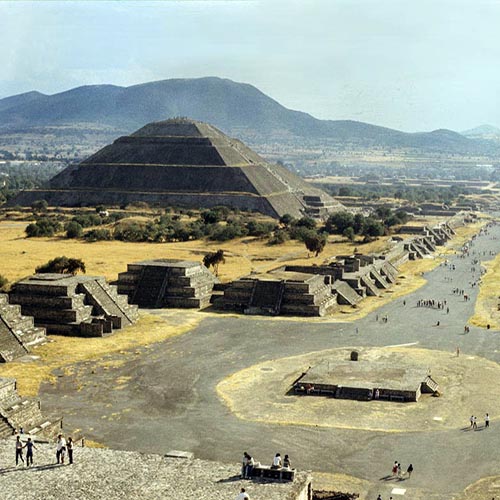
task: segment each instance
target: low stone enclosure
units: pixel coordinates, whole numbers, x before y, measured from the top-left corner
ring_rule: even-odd
[[[37,399],[27,399],[20,397],[17,391],[16,380],[8,378],[0,378],[0,438],[5,438],[11,436],[18,430],[23,429],[23,433],[29,435],[34,440],[41,441],[52,440],[58,433],[62,426],[62,418],[53,418],[49,420],[42,414],[40,401]]]
[[[392,249],[384,254],[364,255],[360,254],[337,256],[335,260],[323,265],[289,265],[281,267],[264,274],[254,274],[241,278],[221,287],[223,296],[214,295],[212,302],[216,308],[252,314],[311,316],[323,316],[331,312],[339,305],[355,306],[367,296],[378,296],[394,284],[398,275],[398,267],[406,261],[422,258],[433,253],[438,245],[442,245],[455,234],[453,228],[464,222],[464,217],[456,217],[455,221],[430,228],[423,226],[409,226],[415,234],[408,238],[395,237]]]
[[[115,286],[109,285],[103,277],[61,274],[37,274],[20,281],[13,285],[9,295],[10,304],[20,304],[22,314],[33,316],[35,325],[46,329],[49,334],[71,335],[87,337],[100,337],[112,333],[114,329],[120,329],[136,322],[138,315],[137,306],[128,304],[127,297],[123,295],[119,295]]]
[[[362,401],[381,400],[401,402],[417,402],[422,393],[437,393],[439,385],[432,378],[426,369],[413,366],[396,366],[379,361],[369,360],[358,360],[358,353],[354,350],[351,356],[351,360],[342,362],[325,360],[315,366],[311,367],[294,382],[292,388],[295,394],[301,394],[313,396],[326,396],[338,399],[348,399]]]
[[[130,303],[136,304],[140,307],[155,308],[167,307],[186,308],[196,308],[201,309],[209,306],[213,288],[218,279],[202,264],[198,262],[169,259],[161,259],[157,260],[148,260],[127,265],[127,271],[119,274],[118,283],[118,293],[128,295]]]
[[[30,352],[33,347],[46,341],[46,333],[44,328],[35,327],[33,318],[21,315],[21,306],[9,303],[9,298],[7,294],[0,294],[0,362],[7,362],[20,357]]]

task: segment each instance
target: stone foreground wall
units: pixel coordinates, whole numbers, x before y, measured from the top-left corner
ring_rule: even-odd
[[[310,478],[306,473],[299,473],[294,483],[239,481],[239,464],[230,465],[207,461],[166,458],[159,455],[148,455],[135,452],[116,451],[107,449],[75,448],[73,465],[55,465],[55,445],[37,445],[39,449],[34,451],[34,468],[15,467],[14,440],[0,440],[0,462],[2,469],[0,476],[0,490],[2,499],[14,500],[66,500],[72,498],[82,500],[145,500],[234,500],[242,487],[246,488],[252,500],[308,500],[307,492]]]

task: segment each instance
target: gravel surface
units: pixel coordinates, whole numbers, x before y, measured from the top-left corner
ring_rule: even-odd
[[[214,500],[235,499],[241,488],[245,487],[252,500],[290,500],[295,498],[294,494],[307,480],[307,473],[299,473],[294,483],[244,481],[239,479],[239,464],[230,465],[207,461],[168,458],[158,455],[93,448],[75,448],[73,465],[57,465],[55,458],[55,445],[38,444],[34,454],[34,466],[28,468],[23,464],[15,467],[15,438],[0,440],[0,499],[5,500],[52,500],[67,499],[90,500],[156,499],[169,500]]]

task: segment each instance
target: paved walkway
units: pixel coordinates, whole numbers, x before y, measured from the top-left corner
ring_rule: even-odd
[[[369,498],[375,498],[379,492],[386,498],[393,487],[407,488],[405,498],[447,499],[481,477],[497,474],[500,469],[500,421],[492,423],[491,429],[481,432],[465,432],[460,429],[446,431],[395,433],[262,424],[237,419],[219,400],[215,388],[223,377],[259,362],[334,347],[361,346],[382,346],[417,342],[419,347],[455,352],[456,346],[460,345],[461,355],[478,355],[500,363],[500,333],[471,327],[469,334],[464,335],[464,325],[472,314],[478,289],[471,287],[471,259],[491,260],[490,251],[500,252],[500,227],[495,227],[490,235],[478,238],[472,249],[478,254],[464,260],[454,255],[448,260],[457,267],[453,272],[443,265],[427,274],[428,283],[412,294],[396,300],[354,323],[336,323],[271,320],[254,317],[209,317],[193,331],[135,355],[123,366],[109,370],[92,363],[80,364],[75,376],[62,378],[57,387],[44,386],[42,397],[46,409],[64,412],[66,426],[82,428],[87,436],[115,448],[162,453],[169,449],[190,450],[200,458],[236,463],[245,449],[260,461],[269,462],[276,452],[288,453],[298,468],[347,474],[371,481],[373,485]],[[416,469],[411,479],[397,484],[380,480],[389,474],[394,460],[400,461],[404,468],[411,462]],[[415,307],[419,299],[447,300],[450,312]],[[454,287],[465,289],[471,300],[467,302],[451,292]],[[489,408],[486,400],[484,408],[470,408],[480,419]],[[117,376],[129,381],[115,391]],[[375,321],[377,316],[388,316],[388,322]],[[78,393],[74,389],[81,381],[86,383]]]

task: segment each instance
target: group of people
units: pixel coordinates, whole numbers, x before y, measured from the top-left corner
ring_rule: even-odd
[[[402,470],[401,465],[398,461],[395,461],[393,466],[392,469],[392,476],[401,479],[405,476]],[[411,477],[413,470],[413,465],[411,464],[410,463],[406,471],[406,475],[409,479]]]
[[[15,454],[16,466],[18,466],[20,461],[28,467],[33,466],[33,450],[38,449],[30,437],[29,436],[24,444],[21,438],[21,433],[16,436],[15,449]],[[61,433],[57,436],[56,453],[56,460],[57,464],[65,464],[66,452],[68,456],[68,463],[73,465],[73,453],[74,443],[71,437],[66,440]],[[26,462],[24,459],[24,449],[26,449]]]
[[[444,309],[447,304],[447,300],[439,301],[433,299],[423,300],[423,299],[417,301],[417,307],[427,307],[431,308]]]
[[[470,424],[469,428],[475,430],[477,430],[477,417],[473,415],[472,414],[469,420]],[[490,417],[488,413],[487,412],[484,418],[484,428],[489,428],[490,424]]]
[[[251,479],[252,477],[253,470],[255,466],[260,466],[260,463],[257,464],[252,456],[245,451],[243,455],[240,479]],[[291,467],[291,463],[288,455],[286,454],[282,460],[280,452],[276,454],[273,459],[271,466],[272,469],[279,469],[283,468],[290,469]]]

